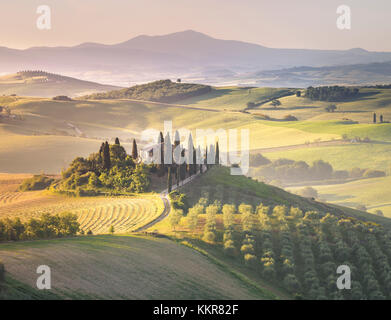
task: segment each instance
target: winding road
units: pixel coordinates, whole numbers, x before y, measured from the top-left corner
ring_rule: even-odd
[[[168,216],[171,211],[171,207],[168,194],[168,189],[164,189],[160,194],[160,196],[164,204],[164,209],[161,215],[147,224],[133,231],[133,233],[138,232],[144,231],[148,229]],[[192,181],[201,174],[199,173],[196,174],[187,178],[180,183],[180,187]],[[176,185],[172,187],[172,191],[177,189],[179,185]],[[204,168],[204,169],[204,172],[208,169]]]

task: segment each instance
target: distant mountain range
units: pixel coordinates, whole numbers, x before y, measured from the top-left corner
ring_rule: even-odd
[[[386,62],[391,61],[391,52],[370,52],[359,48],[347,50],[275,49],[245,42],[216,39],[201,33],[190,30],[161,36],[152,36],[142,35],[121,43],[112,45],[107,45],[96,43],[85,43],[71,47],[37,47],[21,50],[0,47],[0,71],[5,72],[14,72],[25,69],[40,69],[79,77],[83,79],[129,86],[138,82],[144,82],[158,79],[179,77],[190,80],[205,83],[218,83],[222,81],[230,81],[249,73],[260,72],[306,66],[311,67],[340,66]]]

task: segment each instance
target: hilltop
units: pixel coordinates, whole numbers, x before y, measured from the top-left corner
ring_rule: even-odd
[[[102,93],[98,93],[86,96],[85,99],[131,99],[149,101],[170,103],[189,98],[194,97],[208,93],[213,89],[209,86],[194,84],[180,83],[179,80],[175,83],[170,80],[162,80],[140,85],[138,85],[128,88]]]
[[[10,74],[0,77],[0,95],[13,95],[39,97],[51,97],[63,95],[72,97],[97,92],[102,92],[110,90],[118,89],[119,87],[81,80],[74,78],[42,71],[22,71],[14,74]]]

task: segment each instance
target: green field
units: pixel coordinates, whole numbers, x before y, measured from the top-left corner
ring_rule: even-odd
[[[289,89],[267,88],[234,87],[218,87],[213,89],[210,93],[180,101],[177,103],[184,105],[208,109],[212,109],[234,111],[239,111],[247,108],[247,103],[252,102],[256,104],[263,102],[274,97],[279,97],[292,91]]]
[[[274,298],[274,295],[241,280],[197,252],[191,249],[166,239],[147,238],[132,236],[87,236],[77,238],[4,244],[0,244],[0,254],[10,277],[29,286],[29,296],[25,295],[26,288],[21,288],[20,292],[13,286],[8,290],[11,299],[30,298],[39,293],[35,286],[37,277],[36,270],[38,265],[46,264],[51,267],[52,281],[52,288],[51,293],[56,294],[59,298],[84,299],[266,299]]]
[[[315,187],[319,195],[320,200],[354,208],[359,205],[363,205],[367,207],[368,212],[375,213],[376,210],[381,210],[387,218],[391,218],[391,204],[389,187],[391,183],[391,177],[389,176],[382,178],[376,178],[361,180],[343,184],[336,185],[316,186]],[[296,191],[299,188],[288,188],[292,191]]]
[[[187,128],[191,130],[199,129],[250,129],[250,148],[254,149],[274,147],[305,143],[308,140],[327,140],[340,137],[336,133],[309,133],[299,129],[281,126],[277,127],[266,121],[262,121],[249,114],[234,112],[216,112],[188,107],[172,106],[156,103],[145,103],[123,100],[91,101],[77,100],[69,102],[55,101],[47,99],[19,98],[0,98],[0,103],[5,100],[14,114],[22,116],[22,120],[3,120],[0,124],[0,172],[21,173],[37,173],[43,171],[50,173],[57,173],[69,163],[75,156],[86,156],[94,150],[105,140],[111,140],[118,136],[125,147],[130,148],[129,143],[133,137],[139,138],[139,134],[143,130],[151,128],[162,131],[164,120],[172,120],[174,129]],[[23,156],[27,149],[30,161],[26,161]],[[143,141],[138,141],[141,146]]]
[[[298,161],[305,161],[309,163],[321,159],[330,163],[337,170],[349,170],[355,167],[364,168],[369,168],[383,170],[389,173],[391,168],[391,145],[387,144],[380,144],[365,143],[361,144],[356,144],[319,147],[306,147],[289,150],[270,152],[263,154],[268,158],[273,159],[286,158]]]

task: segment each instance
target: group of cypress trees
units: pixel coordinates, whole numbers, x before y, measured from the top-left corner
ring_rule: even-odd
[[[186,176],[190,177],[198,173],[203,173],[205,167],[209,169],[211,162],[218,165],[220,161],[219,145],[217,141],[216,144],[209,147],[209,157],[215,161],[208,161],[208,149],[206,146],[204,156],[202,156],[200,146],[196,150],[191,133],[188,138],[188,149],[183,148],[180,143],[180,136],[178,131],[175,131],[174,144],[171,144],[171,139],[168,132],[163,139],[163,133],[159,132],[158,142],[159,147],[158,151],[161,155],[157,157],[160,161],[158,168],[158,173],[161,177],[167,173],[167,184],[168,192],[172,192],[173,178],[175,178],[175,183],[179,186],[180,182],[187,178]],[[181,163],[180,158],[185,159],[183,163]]]
[[[377,115],[375,112],[373,115],[373,123],[377,123]],[[383,117],[383,115],[380,115],[379,119],[379,123],[383,123],[384,122]]]
[[[101,145],[99,152],[99,157],[101,161],[103,169],[106,170],[110,170],[112,166],[111,162],[110,151],[110,146],[107,140]],[[131,155],[134,161],[135,159],[135,162],[138,158],[138,149],[137,144],[135,139],[133,139],[133,143]],[[120,141],[118,137],[116,137],[115,140],[115,145],[120,146]]]

